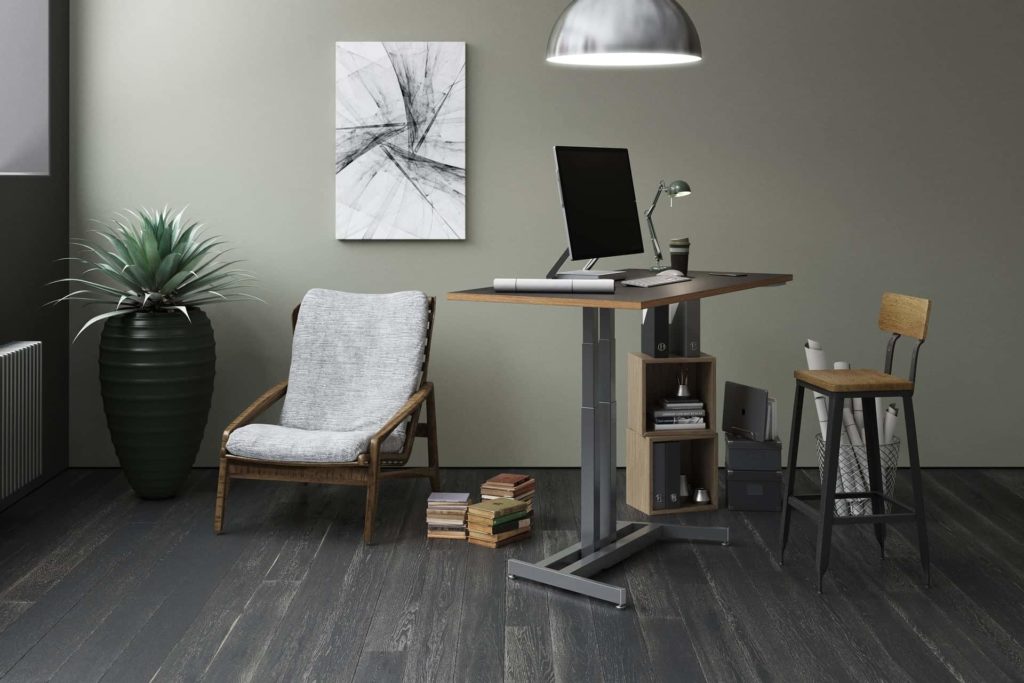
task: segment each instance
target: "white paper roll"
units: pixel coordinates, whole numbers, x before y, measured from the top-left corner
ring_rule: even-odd
[[[614,280],[604,279],[555,279],[533,278],[495,278],[493,282],[494,291],[505,292],[540,292],[563,293],[614,293],[615,285]]]
[[[877,429],[876,433],[880,443],[887,443],[884,439],[884,423],[886,411],[883,398],[875,398],[875,413]]]
[[[898,410],[895,404],[890,404],[886,410],[883,429],[883,444],[891,444],[895,436],[896,424],[898,420]]]
[[[819,342],[809,339],[805,345],[805,352],[808,370],[824,370],[828,368],[826,356]]]
[[[845,425],[846,418],[844,414],[844,426],[846,429],[848,437],[853,444],[858,445],[863,445],[866,441],[866,435],[864,429],[863,406],[862,399],[858,398],[845,400],[844,411],[848,408],[852,413],[852,417],[855,425],[856,435],[852,433],[849,427]],[[833,364],[833,369],[838,370],[849,370],[851,366],[849,362],[843,361],[835,361]]]

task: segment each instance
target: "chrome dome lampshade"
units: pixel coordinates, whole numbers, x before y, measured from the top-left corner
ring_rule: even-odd
[[[557,20],[548,42],[547,61],[555,64],[602,67],[630,67],[678,65],[701,61],[702,55],[699,36],[691,19],[675,0],[574,0]]]

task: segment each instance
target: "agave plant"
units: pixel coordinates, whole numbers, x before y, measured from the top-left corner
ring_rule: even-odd
[[[177,312],[189,319],[189,307],[235,300],[261,300],[240,290],[249,286],[254,277],[246,271],[232,267],[241,261],[224,261],[223,241],[215,237],[203,237],[203,224],[183,219],[184,210],[175,213],[166,207],[158,212],[145,209],[118,214],[112,221],[93,231],[102,241],[72,240],[72,244],[80,249],[81,255],[67,258],[86,266],[81,278],[72,277],[58,280],[51,284],[68,282],[82,287],[50,303],[76,300],[91,303],[110,303],[114,309],[91,318],[80,329],[74,340],[88,327],[107,318],[140,312]],[[93,273],[102,277],[85,279]]]

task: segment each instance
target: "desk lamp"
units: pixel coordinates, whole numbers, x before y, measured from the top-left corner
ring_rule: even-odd
[[[687,196],[691,194],[691,189],[687,182],[680,180],[673,181],[668,185],[662,180],[659,185],[651,205],[645,212],[645,217],[649,228],[650,236],[656,260],[650,270],[655,271],[665,270],[666,266],[662,265],[663,258],[662,253],[652,217],[654,211],[662,194],[667,194],[670,198],[670,207],[673,199]]]

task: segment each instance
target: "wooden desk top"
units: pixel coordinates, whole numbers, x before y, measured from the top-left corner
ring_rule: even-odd
[[[629,287],[617,284],[614,294],[530,293],[497,292],[491,287],[449,292],[447,298],[452,301],[466,301],[547,305],[575,307],[629,309],[639,310],[760,287],[780,285],[792,281],[793,276],[788,274],[750,273],[741,277],[717,276],[705,272],[691,271],[692,281],[649,288]],[[628,279],[653,275],[652,271],[629,269],[627,273]]]

